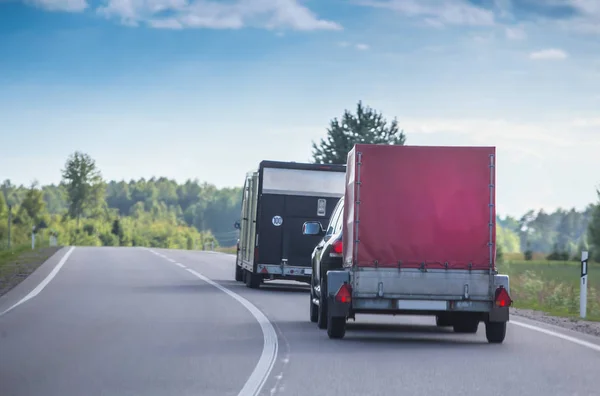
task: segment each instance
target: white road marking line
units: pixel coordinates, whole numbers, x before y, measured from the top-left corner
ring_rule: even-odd
[[[4,315],[18,306],[38,295],[49,283],[56,275],[65,263],[75,248],[73,245],[65,254],[58,263],[40,284],[28,294],[16,303],[6,310],[0,313],[0,316]]]
[[[169,258],[165,257],[166,259],[172,263],[176,263],[176,260]]]
[[[213,281],[201,274],[189,268],[186,270],[205,282],[217,288],[232,297],[240,303],[252,314],[259,324],[262,330],[264,340],[262,353],[257,364],[244,386],[238,394],[238,396],[257,396],[262,389],[272,370],[278,354],[278,338],[275,330],[272,324],[266,316],[254,305],[243,297],[232,291]]]
[[[569,341],[584,347],[600,352],[600,345],[589,342],[570,336],[557,332],[539,327],[510,319],[509,323],[536,331],[568,341]]]
[[[186,266],[180,263],[176,262],[174,262],[174,264],[180,267],[185,269],[186,267]]]
[[[243,305],[254,317],[260,325],[263,335],[263,349],[259,360],[250,376],[237,396],[256,396],[260,393],[268,378],[274,366],[278,353],[278,339],[277,334],[273,325],[265,315],[254,305],[246,299],[234,292],[213,281],[205,276],[191,269],[187,268],[182,264],[174,262],[176,265],[180,266],[198,278],[229,295]],[[158,254],[164,258],[168,257]]]

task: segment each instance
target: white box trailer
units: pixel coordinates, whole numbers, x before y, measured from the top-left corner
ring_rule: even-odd
[[[343,196],[345,187],[345,165],[316,164],[272,161],[265,160],[260,163],[258,170],[247,173],[243,191],[241,210],[240,233],[237,252],[235,277],[237,281],[244,281],[248,287],[257,288],[263,281],[281,279],[298,281],[309,283],[311,275],[311,252],[319,241],[319,237],[307,238],[302,235],[302,224],[308,221],[327,220],[339,198]]]

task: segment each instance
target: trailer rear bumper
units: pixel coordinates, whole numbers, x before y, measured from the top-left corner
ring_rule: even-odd
[[[478,295],[462,294],[448,294],[448,285],[442,283],[438,277],[432,277],[430,287],[422,289],[419,293],[403,293],[405,287],[409,289],[407,281],[401,284],[396,280],[390,281],[389,277],[380,278],[378,292],[374,292],[372,282],[367,282],[350,271],[333,270],[327,272],[328,292],[328,309],[332,317],[341,316],[352,317],[357,313],[371,314],[408,315],[432,315],[449,314],[478,316],[483,320],[489,322],[509,322],[509,306],[501,307],[497,306],[489,292],[484,294],[483,279],[479,278],[477,282],[473,282],[479,291]],[[353,287],[351,303],[342,303],[335,300],[335,295],[344,283],[352,284]],[[505,275],[494,275],[494,288],[503,287],[509,291],[509,278]],[[388,293],[383,293],[381,286],[385,283],[394,284],[395,288],[387,288]],[[423,291],[429,289],[433,290],[431,294],[424,294]],[[463,279],[472,280],[473,275],[469,274]],[[363,284],[353,285],[362,279]],[[447,278],[446,283],[453,284]],[[460,288],[453,289],[458,292]],[[468,290],[468,286],[464,289]]]
[[[505,322],[509,321],[509,311],[508,307],[496,307],[492,301],[439,300],[425,299],[385,299],[387,298],[376,299],[354,298],[351,309],[353,313],[374,314],[385,314],[396,315],[400,314],[409,315],[438,315],[443,313],[448,314],[480,314],[484,320],[492,322]]]
[[[257,272],[267,275],[272,275],[296,277],[301,276],[299,277],[305,276],[310,278],[312,274],[312,268],[310,267],[293,266],[285,265],[275,265],[257,264]]]

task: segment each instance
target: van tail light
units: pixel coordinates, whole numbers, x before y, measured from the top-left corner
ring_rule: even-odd
[[[331,251],[330,252],[330,256],[335,257],[341,257],[341,256],[343,252],[343,245],[341,240],[336,240],[332,245]]]
[[[508,307],[512,304],[512,300],[509,295],[506,289],[502,286],[501,286],[496,289],[495,296],[495,302],[496,306],[501,307]]]
[[[351,303],[352,299],[352,291],[351,287],[348,283],[344,283],[337,292],[335,296],[335,298],[336,302],[343,303]]]

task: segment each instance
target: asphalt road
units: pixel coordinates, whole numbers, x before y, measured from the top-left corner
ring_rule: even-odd
[[[295,283],[279,283],[252,290],[233,280],[233,257],[221,254],[156,249],[116,248],[76,248],[39,294],[4,314],[5,310],[27,296],[57,267],[66,248],[0,300],[0,396],[183,395],[253,395],[252,387],[262,387],[261,395],[362,395],[545,395],[599,395],[600,339],[512,317],[521,323],[533,325],[555,336],[511,323],[505,342],[500,345],[488,345],[481,325],[477,335],[460,335],[436,328],[431,318],[358,316],[355,323],[351,322],[344,340],[331,340],[308,319],[308,287]],[[583,346],[561,337],[573,337],[588,343]],[[273,340],[268,337],[273,328],[278,335]],[[275,359],[267,352],[277,347]],[[264,384],[260,379],[269,373]]]

